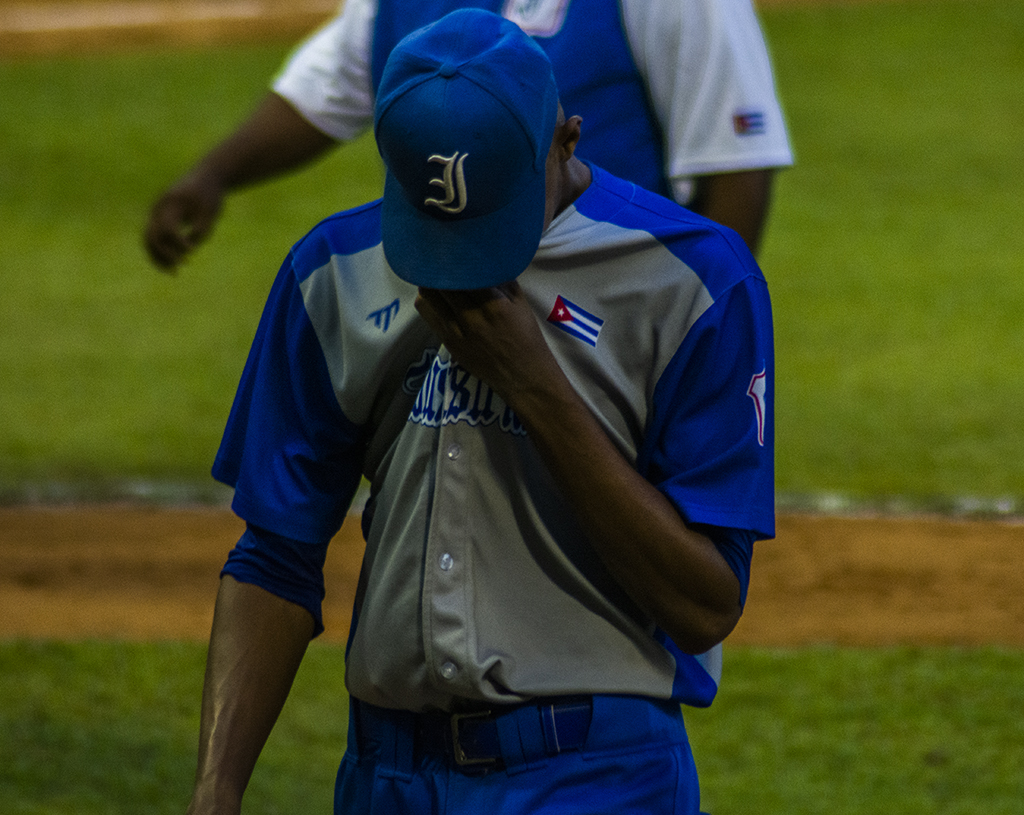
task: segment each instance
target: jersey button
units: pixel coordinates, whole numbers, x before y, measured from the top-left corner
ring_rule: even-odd
[[[440,675],[446,680],[450,680],[454,679],[457,673],[457,667],[452,661],[445,661],[440,668]]]
[[[461,453],[461,449],[460,445],[456,444],[452,444],[447,451],[447,457],[453,461],[459,458]]]
[[[447,571],[451,570],[454,564],[454,558],[448,553],[444,553],[439,558],[439,566],[442,571]]]

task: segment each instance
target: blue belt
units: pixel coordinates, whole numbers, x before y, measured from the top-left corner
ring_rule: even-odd
[[[483,774],[499,769],[512,775],[544,762],[547,758],[570,751],[590,752],[648,749],[659,744],[688,746],[679,703],[668,700],[603,694],[590,696],[563,696],[519,705],[453,713],[432,712],[424,713],[380,708],[350,697],[349,750],[378,763],[384,774],[409,779],[421,758],[439,762],[452,770],[467,774]]]
[[[412,733],[414,749],[421,754],[439,758],[454,769],[464,772],[486,772],[585,747],[593,710],[592,697],[560,697],[556,700],[533,702],[522,705],[456,713],[415,713],[382,709],[353,699],[352,714],[356,716],[357,733],[379,733],[382,728],[395,728]]]

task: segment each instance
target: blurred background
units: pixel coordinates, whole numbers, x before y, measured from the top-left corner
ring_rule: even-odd
[[[1018,374],[1023,357],[1024,249],[1021,134],[1024,129],[1024,4],[1007,0],[833,2],[766,0],[759,6],[796,152],[796,166],[781,173],[760,258],[773,292],[778,346],[777,450],[780,505],[834,510],[852,507],[1012,515],[1024,507],[1024,378]],[[71,497],[149,496],[221,501],[208,471],[266,291],[287,248],[323,215],[378,196],[382,177],[372,142],[352,144],[304,173],[235,194],[211,239],[175,277],[156,272],[141,250],[141,228],[152,199],[252,108],[299,36],[334,13],[334,2],[147,2],[31,4],[0,0],[0,495],[6,502]]]
[[[760,260],[773,292],[777,347],[777,478],[781,510],[863,517],[871,512],[901,519],[884,534],[858,532],[876,547],[863,556],[830,525],[815,543],[795,535],[759,550],[755,581],[774,567],[791,578],[775,604],[813,610],[827,622],[859,603],[875,611],[932,608],[997,645],[923,645],[892,620],[892,636],[877,647],[839,647],[836,634],[819,644],[781,648],[726,643],[726,681],[712,709],[686,712],[708,811],[717,813],[1018,815],[1024,795],[1024,741],[1020,599],[983,591],[1021,573],[1012,547],[963,547],[951,568],[935,562],[963,539],[944,535],[945,519],[999,519],[999,541],[1024,541],[1024,321],[1024,3],[1012,0],[763,0],[758,5],[796,153],[796,165],[780,174]],[[295,42],[336,10],[334,0],[147,0],[35,2],[0,0],[0,506],[0,543],[19,557],[0,579],[0,612],[41,588],[57,586],[57,611],[108,602],[101,589],[126,588],[140,609],[167,594],[213,594],[217,569],[196,555],[198,532],[220,517],[229,497],[208,475],[267,291],[289,246],[323,216],[379,196],[383,172],[368,137],[301,173],[232,195],[213,236],[174,277],[154,270],[141,245],[142,226],[155,197],[252,109]],[[135,642],[125,639],[0,639],[0,812],[19,813],[182,813],[191,787],[205,646],[193,641]],[[245,800],[247,813],[330,812],[330,789],[345,736],[343,646],[317,640],[311,649]],[[89,530],[54,505],[109,502],[122,521],[118,557],[139,560],[141,570],[73,556]],[[196,508],[186,536],[148,503]],[[962,610],[960,578],[988,602],[982,611]],[[922,511],[937,516],[918,539],[908,533]],[[219,522],[217,547],[232,545],[231,517]],[[9,527],[24,505],[46,507]],[[173,560],[173,573],[159,574],[158,553]],[[857,625],[852,614],[832,627],[848,631]],[[847,592],[852,606],[823,602]],[[952,571],[956,592],[937,575]]]

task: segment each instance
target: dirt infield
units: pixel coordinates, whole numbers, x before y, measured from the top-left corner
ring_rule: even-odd
[[[807,515],[782,515],[776,541],[757,544],[747,612],[730,642],[762,645],[989,644],[1024,646],[1024,570],[1020,569],[1024,524],[918,518],[830,518]],[[118,505],[82,507],[0,507],[0,637],[165,639],[205,639],[208,635],[219,568],[244,526],[229,511],[217,509],[173,509]],[[344,641],[362,547],[357,518],[350,518],[332,544],[327,567],[326,640]]]
[[[157,45],[201,44],[261,40],[279,42],[296,41],[332,16],[339,6],[336,0],[41,0],[0,0],[0,57],[119,50]]]
[[[330,18],[341,4],[335,0],[0,0],[0,58],[44,54],[98,51],[165,45],[232,42],[241,39],[293,42]],[[755,7],[764,8],[787,5],[869,2],[879,0],[755,0]]]

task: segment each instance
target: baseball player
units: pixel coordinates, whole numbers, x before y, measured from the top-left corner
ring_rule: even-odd
[[[387,54],[403,35],[458,7],[473,5],[504,14],[533,36],[552,61],[564,106],[585,119],[588,137],[580,147],[582,157],[735,229],[756,253],[768,210],[775,168],[789,166],[793,159],[762,32],[749,0],[420,0],[346,0],[342,12],[295,52],[252,117],[201,160],[154,204],[144,237],[153,260],[165,269],[174,267],[209,233],[228,191],[297,168],[361,134],[372,120],[373,102]]]
[[[346,658],[350,733],[335,792],[335,813],[494,813],[699,812],[699,788],[679,704],[710,705],[717,684],[695,656],[721,641],[737,624],[745,599],[753,541],[774,535],[772,326],[767,286],[750,252],[735,233],[577,158],[575,148],[586,136],[580,117],[563,115],[549,59],[521,29],[496,14],[474,9],[455,12],[401,40],[381,74],[374,133],[388,172],[383,199],[325,219],[291,249],[270,294],[214,466],[216,477],[235,487],[234,509],[248,525],[224,568],[210,645],[192,813],[234,812],[310,638],[321,630],[322,564],[363,474],[372,486],[362,521],[366,544]]]

